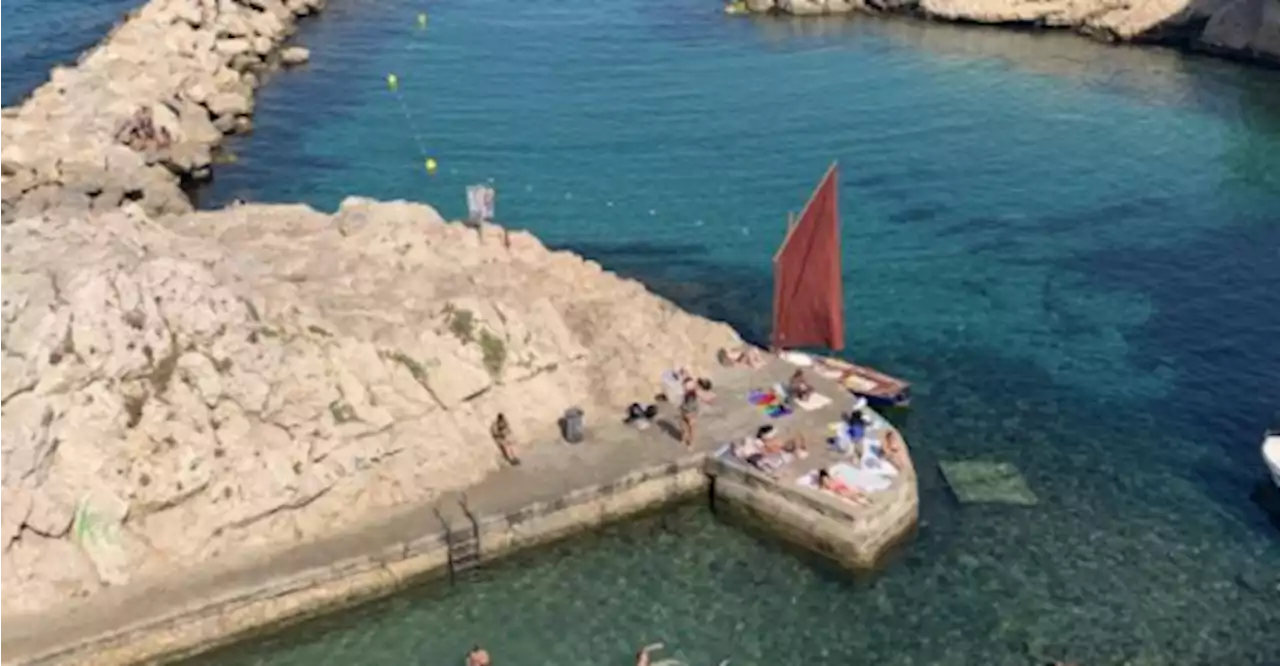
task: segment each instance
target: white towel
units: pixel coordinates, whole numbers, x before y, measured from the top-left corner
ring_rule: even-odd
[[[824,395],[817,393],[813,393],[805,400],[797,400],[796,404],[806,411],[814,411],[825,407],[831,403],[832,399]]]
[[[892,485],[892,477],[897,474],[895,469],[892,475],[888,474],[882,469],[877,470],[854,467],[845,463],[838,463],[830,468],[830,473],[850,487],[856,488],[865,492],[875,492],[887,489]],[[889,463],[883,462],[889,469],[893,469]]]

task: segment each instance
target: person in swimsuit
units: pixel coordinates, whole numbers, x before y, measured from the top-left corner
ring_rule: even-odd
[[[788,392],[798,401],[802,402],[807,401],[813,393],[813,389],[801,369],[796,369],[789,380],[788,387]]]
[[[766,362],[758,348],[749,345],[745,345],[737,350],[732,350],[728,348],[724,348],[720,349],[717,356],[721,365],[729,367],[742,365],[752,369],[762,367]]]
[[[911,467],[912,463],[903,446],[901,439],[896,430],[889,426],[884,432],[884,442],[883,449],[885,457],[896,468],[900,470],[905,470]]]
[[[512,442],[512,435],[509,423],[503,413],[499,413],[496,418],[491,428],[491,435],[500,448],[502,454],[509,464],[516,466],[521,464],[520,460],[515,452],[514,444]]]
[[[491,666],[491,660],[488,652],[477,644],[468,654],[466,660],[466,666]]]
[[[695,431],[695,426],[700,407],[700,396],[696,387],[686,388],[679,407],[681,422],[681,441],[687,448],[692,448]]]
[[[819,488],[850,500],[860,504],[865,504],[869,502],[864,495],[856,489],[850,487],[839,479],[830,475],[827,469],[823,468],[818,471],[817,483]]]

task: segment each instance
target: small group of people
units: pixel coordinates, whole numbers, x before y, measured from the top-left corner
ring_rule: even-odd
[[[784,440],[773,425],[765,425],[758,428],[754,436],[749,436],[731,444],[730,452],[737,458],[757,469],[771,476],[775,476],[782,467],[789,461],[788,454],[796,459],[804,459],[809,455],[807,443],[802,433]]]
[[[123,122],[117,130],[115,137],[117,141],[136,150],[143,152],[151,152],[167,148],[171,142],[171,137],[168,130],[164,126],[157,127],[154,122],[153,112],[151,106],[140,106],[130,118]]]
[[[886,427],[880,430],[879,442],[875,437],[868,437],[868,431],[871,421],[862,410],[865,405],[865,400],[860,398],[851,411],[844,414],[832,441],[833,449],[842,454],[851,454],[856,464],[862,465],[869,457],[884,459],[900,471],[910,467],[911,463],[899,434],[893,427]]]

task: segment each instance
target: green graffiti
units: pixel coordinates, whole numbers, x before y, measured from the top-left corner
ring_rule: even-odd
[[[102,517],[92,509],[87,499],[78,502],[74,514],[72,529],[74,539],[80,544],[108,542],[113,540],[112,527],[109,522],[103,521]]]

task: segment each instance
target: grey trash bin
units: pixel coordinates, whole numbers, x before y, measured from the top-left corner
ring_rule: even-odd
[[[584,439],[584,411],[577,407],[572,407],[565,411],[564,415],[561,420],[562,434],[566,442],[574,444],[581,443]]]

